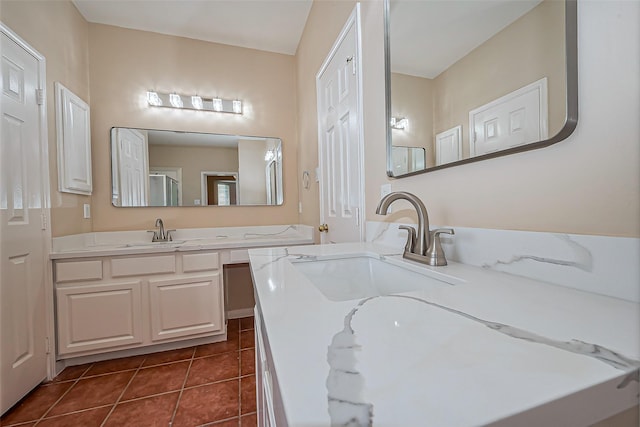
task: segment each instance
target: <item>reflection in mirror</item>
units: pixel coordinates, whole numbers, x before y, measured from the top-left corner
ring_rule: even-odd
[[[401,175],[421,170],[425,168],[426,156],[426,149],[419,147],[412,147],[394,146],[392,151],[393,167],[394,175]]]
[[[112,205],[120,207],[164,206],[222,206],[245,205],[281,205],[283,201],[282,172],[282,154],[281,139],[275,138],[126,128],[111,128],[112,181]]]
[[[576,4],[574,0],[479,0],[475,1],[453,0],[441,1],[385,0],[387,88],[387,137],[388,175],[396,177],[466,163],[548,145],[566,138],[575,128],[577,116]],[[425,160],[422,166],[400,162],[408,146],[424,150]]]

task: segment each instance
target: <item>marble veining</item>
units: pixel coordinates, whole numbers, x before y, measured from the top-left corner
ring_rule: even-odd
[[[513,255],[510,259],[506,260],[499,259],[492,263],[486,263],[482,264],[482,268],[494,268],[499,265],[510,265],[525,260],[530,260],[543,263],[555,264],[561,266],[574,267],[590,273],[593,268],[593,257],[589,249],[572,240],[569,235],[563,234],[565,235],[555,235],[553,236],[567,243],[578,260],[576,261],[557,259],[532,255]]]
[[[352,320],[359,309],[367,303],[377,298],[399,298],[411,300],[447,311],[481,324],[497,332],[513,338],[552,347],[598,360],[616,369],[624,371],[633,370],[616,388],[623,389],[633,382],[638,382],[640,361],[625,356],[603,346],[574,339],[567,341],[554,340],[513,326],[480,318],[452,308],[414,296],[406,295],[387,295],[385,296],[376,296],[361,300],[345,317],[343,330],[335,334],[329,347],[327,360],[330,368],[326,384],[328,393],[329,413],[333,425],[348,426],[354,425],[365,426],[372,426],[373,404],[362,401],[363,389],[365,380],[357,368],[356,351],[364,350],[357,343],[355,332],[352,325]]]
[[[540,232],[454,227],[456,236],[441,236],[442,246],[449,261],[470,265],[507,273],[634,302],[640,302],[640,292],[638,286],[640,282],[640,265],[637,261],[640,257],[640,238],[563,234]],[[367,241],[378,244],[401,249],[406,241],[406,231],[399,229],[400,225],[413,225],[407,224],[367,221]]]
[[[351,324],[352,318],[362,305],[372,298],[363,300],[345,317],[343,330],[334,335],[327,353],[327,361],[330,367],[329,373],[326,383],[328,394],[328,408],[332,426],[372,426],[373,410],[373,404],[363,401],[362,394],[364,386],[364,378],[356,367],[357,361],[354,353],[361,349],[356,340],[355,334]]]

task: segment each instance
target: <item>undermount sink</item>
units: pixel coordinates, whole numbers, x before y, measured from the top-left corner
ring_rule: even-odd
[[[174,241],[162,242],[137,242],[125,244],[124,247],[162,247],[160,248],[169,247],[176,247],[181,245],[186,242],[183,240],[172,240]]]
[[[345,301],[383,295],[387,295],[419,290],[441,288],[453,285],[445,281],[441,280],[367,256],[293,262],[294,267],[308,278],[325,297],[332,301]]]

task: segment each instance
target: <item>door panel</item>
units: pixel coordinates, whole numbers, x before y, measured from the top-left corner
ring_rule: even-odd
[[[85,351],[141,343],[143,339],[142,328],[142,301],[139,281],[101,285],[88,285],[58,288],[56,292],[57,301],[59,354],[63,355],[72,352]]]
[[[359,36],[358,13],[356,8],[317,77],[319,138],[319,157],[321,176],[320,188],[321,202],[320,221],[328,225],[328,231],[322,234],[322,243],[329,243],[361,241],[364,235],[361,216],[363,212],[361,125],[361,94],[359,90],[358,42]]]
[[[41,137],[41,111],[37,101],[39,84],[44,78],[40,70],[39,58],[16,42],[5,27],[1,27],[2,31],[1,50],[2,89],[1,112],[2,135],[0,157],[0,323],[0,412],[4,413],[8,409],[46,377],[47,358],[46,339],[47,335],[45,283],[46,252],[45,247],[49,234],[45,227],[47,212],[43,208],[47,192],[48,178]]]
[[[473,110],[469,113],[471,134],[470,135],[470,156],[476,156],[486,154],[546,139],[548,138],[547,95],[547,79],[544,78]]]

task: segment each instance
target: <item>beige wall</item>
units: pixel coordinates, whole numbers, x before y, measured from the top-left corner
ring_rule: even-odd
[[[556,0],[546,0],[447,69],[433,80],[434,102],[434,135],[462,124],[463,158],[469,157],[469,112],[474,109],[547,76],[549,115],[549,136],[556,135],[564,123],[566,115],[565,95],[566,91],[564,31],[564,3]],[[476,84],[479,80],[484,84]]]
[[[435,165],[434,135],[435,135],[433,126],[434,114],[433,89],[433,80],[397,73],[392,73],[391,78],[392,93],[391,91],[392,106],[391,115],[395,117],[406,117],[409,121],[409,126],[403,130],[392,130],[393,146],[421,147],[426,149],[426,165]]]
[[[277,224],[297,223],[297,153],[294,57],[242,48],[91,23],[89,29],[92,124],[92,143],[94,163],[93,231],[142,229],[152,226],[155,217],[162,217],[168,227],[175,228]],[[113,126],[158,129],[183,130],[229,134],[270,136],[282,138],[285,201],[283,206],[245,207],[115,208],[110,203],[110,175],[109,130]],[[229,99],[238,98],[244,101],[244,114],[240,116],[225,114],[150,108],[145,105],[145,94],[150,88],[161,92],[196,93],[206,96],[218,96]]]
[[[53,237],[91,231],[92,225],[90,219],[83,219],[83,203],[90,203],[90,197],[57,192],[57,143],[56,139],[54,82],[59,82],[84,100],[89,103],[89,78],[88,63],[89,59],[88,24],[69,1],[13,1],[1,0],[0,5],[0,20],[46,58],[46,77],[47,115],[49,150],[49,161],[51,192],[51,225]]]
[[[266,171],[265,154],[267,149],[265,145],[256,143],[250,140],[239,140],[238,146],[239,195],[241,204],[264,204],[267,202],[266,188]]]
[[[382,1],[365,1],[362,5],[363,31],[366,210],[368,220],[410,221],[410,209],[399,209],[388,217],[375,215],[375,207],[380,197],[380,185],[391,182],[393,190],[412,191],[427,204],[432,224],[458,226],[636,237],[640,237],[640,131],[638,119],[640,112],[639,86],[640,62],[639,5],[635,2],[579,2],[579,100],[580,116],[577,129],[567,140],[546,148],[396,180],[386,178],[384,91],[383,23]],[[319,39],[301,44],[297,53],[298,75],[310,79],[308,72],[316,71],[348,15],[347,6],[315,1],[304,36]],[[317,164],[315,90],[311,81],[298,81],[298,97],[307,104],[298,106],[301,142],[300,167],[312,170]],[[302,190],[305,211],[300,217],[308,225],[318,224],[317,186],[313,185],[314,192]],[[327,12],[332,7],[336,8],[336,13]],[[630,26],[628,19],[636,19]]]
[[[201,171],[216,172],[238,172],[238,152],[236,148],[188,146],[184,147],[163,145],[149,145],[149,167],[182,167],[182,187],[183,191],[182,198],[184,206],[194,206],[194,199],[201,199]]]

